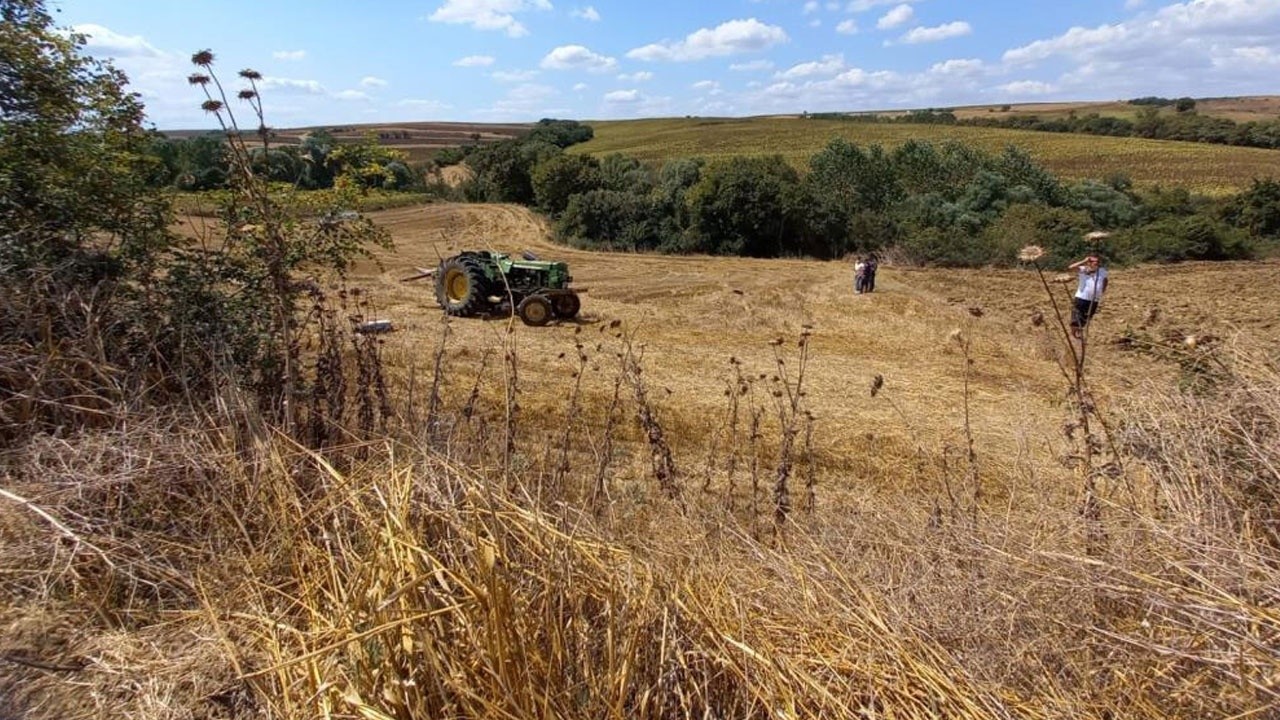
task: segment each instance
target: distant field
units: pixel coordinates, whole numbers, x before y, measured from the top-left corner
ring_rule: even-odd
[[[1043,118],[1065,117],[1072,113],[1082,116],[1095,113],[1101,116],[1133,119],[1143,106],[1131,104],[1126,100],[1103,102],[1056,102],[1026,103],[1009,105],[1007,111],[1002,104],[959,107],[951,108],[958,118],[1035,116]],[[1280,115],[1280,96],[1252,96],[1242,97],[1198,99],[1195,111],[1202,115],[1224,118],[1239,122],[1274,120]],[[1160,113],[1174,113],[1173,107],[1162,107]]]
[[[1182,186],[1195,191],[1221,195],[1247,186],[1253,178],[1280,174],[1280,151],[1194,143],[969,127],[856,123],[828,120],[808,120],[792,117],[732,119],[701,119],[697,118],[591,122],[596,138],[570,151],[598,155],[621,152],[648,162],[662,162],[675,157],[700,156],[713,160],[737,155],[780,154],[802,170],[810,157],[837,136],[862,144],[879,144],[891,149],[912,138],[934,142],[955,140],[996,152],[1009,145],[1021,147],[1057,174],[1067,178],[1103,178],[1122,172],[1140,185]]]

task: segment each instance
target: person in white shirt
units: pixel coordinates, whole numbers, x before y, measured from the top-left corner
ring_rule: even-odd
[[[860,257],[855,263],[854,267],[855,293],[861,294],[865,291],[867,268],[867,264],[864,259]]]
[[[1108,286],[1108,272],[1102,265],[1099,255],[1093,254],[1070,265],[1069,269],[1078,271],[1078,285],[1074,298],[1071,326],[1073,337],[1081,338],[1084,330],[1091,318],[1098,312],[1102,298]]]

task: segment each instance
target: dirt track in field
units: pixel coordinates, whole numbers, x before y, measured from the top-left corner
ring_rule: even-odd
[[[849,263],[833,262],[613,254],[570,249],[552,243],[545,222],[522,207],[437,204],[377,212],[371,217],[390,232],[396,248],[358,266],[352,280],[374,292],[378,316],[392,320],[398,331],[387,338],[387,357],[404,372],[411,364],[418,378],[429,372],[442,330],[430,280],[406,283],[399,280],[462,249],[531,250],[543,258],[568,260],[577,286],[586,287],[581,318],[536,329],[515,323],[523,406],[555,411],[572,382],[575,332],[585,339],[594,370],[583,378],[588,399],[602,404],[612,391],[615,320],[644,347],[645,368],[656,402],[678,435],[709,434],[722,423],[731,356],[743,362],[750,375],[767,378],[776,373],[774,340],[795,373],[799,335],[811,327],[813,352],[804,378],[820,451],[830,466],[859,467],[868,445],[882,440],[932,449],[962,442],[966,361],[956,330],[971,339],[969,383],[971,423],[989,465],[1009,470],[1028,456],[1059,453],[1065,383],[1054,357],[1060,344],[1029,319],[1037,308],[1052,320],[1052,310],[1036,275],[1027,271],[881,269],[876,294],[854,295]],[[1280,299],[1280,265],[1271,262],[1123,269],[1113,274],[1113,289],[1093,331],[1090,352],[1096,388],[1116,401],[1148,380],[1173,381],[1174,365],[1114,344],[1128,330],[1169,337],[1210,333],[1223,338],[1236,330],[1274,342]],[[505,320],[454,319],[445,355],[456,393],[472,382],[486,351],[489,373],[499,372]],[[884,392],[872,399],[867,388],[877,373],[885,378]],[[1155,307],[1160,317],[1146,329],[1142,327]]]

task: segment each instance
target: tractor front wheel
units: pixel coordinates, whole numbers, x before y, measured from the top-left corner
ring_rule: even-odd
[[[532,326],[544,326],[550,321],[553,315],[552,305],[545,296],[537,295],[531,295],[520,302],[517,308],[517,313],[525,324]]]
[[[570,319],[576,316],[580,312],[581,304],[579,297],[573,293],[559,294],[552,297],[552,308],[556,317],[563,319]]]

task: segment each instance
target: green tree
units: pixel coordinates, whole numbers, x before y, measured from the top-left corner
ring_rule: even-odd
[[[1258,237],[1280,238],[1280,181],[1273,179],[1255,179],[1248,190],[1236,196],[1229,204],[1224,214],[1227,220],[1235,226],[1245,229],[1251,234]]]
[[[559,154],[542,161],[533,170],[531,181],[537,206],[553,218],[558,217],[567,206],[571,197],[601,187],[599,164],[592,156]]]
[[[797,173],[780,155],[765,157],[736,157],[709,169],[687,195],[691,221],[690,232],[697,250],[717,254],[771,257],[782,255],[802,224],[800,219],[804,209],[796,203],[799,180]]]
[[[117,71],[80,53],[84,37],[55,30],[41,0],[0,0],[0,353],[11,372],[0,372],[0,437],[19,430],[9,423],[16,417],[63,428],[103,415],[96,412],[119,400],[126,371],[149,368],[148,338],[156,315],[148,304],[150,283],[160,272],[160,259],[175,241],[168,231],[171,215],[168,201],[152,184],[163,164],[147,152],[156,138],[142,128],[143,108]]]
[[[892,160],[878,144],[864,149],[842,138],[835,138],[825,148],[811,158],[809,181],[817,193],[829,197],[850,216],[862,211],[883,212],[904,196]]]
[[[390,166],[394,163],[404,164],[404,153],[381,145],[373,132],[368,132],[357,142],[337,145],[329,152],[328,159],[334,171],[334,182],[349,181],[359,188],[385,188],[392,189],[404,178],[399,178]]]
[[[146,152],[154,139],[142,128],[143,108],[137,97],[127,91],[122,73],[79,53],[84,37],[56,32],[41,0],[0,0],[0,149],[0,266],[6,274],[50,267],[74,276],[91,267],[95,276],[112,266],[114,274],[132,271],[129,265],[148,264],[155,250],[169,244],[167,202],[147,185],[160,163]]]

